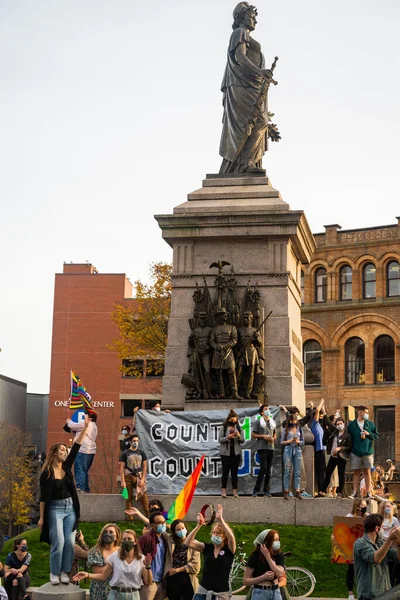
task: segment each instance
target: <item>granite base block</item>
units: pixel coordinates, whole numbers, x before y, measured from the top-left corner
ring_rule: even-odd
[[[50,598],[53,600],[85,600],[86,596],[86,591],[72,584],[64,585],[66,584],[52,585],[51,583],[47,583],[33,590],[32,595],[33,600],[45,600]]]

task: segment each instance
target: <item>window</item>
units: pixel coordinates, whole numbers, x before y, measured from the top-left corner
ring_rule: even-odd
[[[134,408],[138,407],[142,409],[143,401],[139,399],[131,400],[127,399],[125,400],[121,400],[121,416],[124,417],[132,417],[134,414]]]
[[[315,302],[319,303],[322,302],[326,302],[327,298],[327,274],[325,268],[318,268],[315,273]]]
[[[340,300],[344,301],[345,300],[352,300],[352,270],[350,266],[346,265],[341,269],[340,274]]]
[[[387,296],[390,297],[396,296],[400,296],[400,266],[399,262],[395,261],[391,261],[387,267]]]
[[[372,263],[368,263],[363,270],[363,298],[365,299],[376,298],[376,266]]]
[[[321,359],[322,353],[320,344],[315,340],[309,340],[304,344],[303,351],[303,358],[305,373],[305,386],[321,386]]]
[[[393,339],[387,335],[380,335],[375,341],[374,356],[375,354],[375,383],[377,384],[394,382],[395,378],[395,365],[394,356],[395,348]]]
[[[385,464],[387,458],[395,459],[395,441],[396,437],[395,432],[395,406],[380,406],[375,408],[375,422],[379,435],[378,439],[374,443],[375,464]]]
[[[122,363],[124,368],[123,377],[162,377],[164,374],[164,359],[156,360],[151,359],[137,360],[123,359]]]
[[[356,385],[365,383],[365,348],[363,340],[358,337],[352,337],[347,340],[345,346],[345,385]]]
[[[303,306],[304,302],[304,272],[305,271],[301,270],[300,277],[301,299],[301,303]]]

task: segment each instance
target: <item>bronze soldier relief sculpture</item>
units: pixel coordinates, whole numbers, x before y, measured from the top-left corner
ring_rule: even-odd
[[[264,369],[264,349],[262,329],[271,312],[262,320],[264,310],[260,303],[261,299],[257,284],[251,286],[250,279],[241,299],[238,297],[236,277],[232,266],[227,261],[216,261],[211,264],[209,268],[217,268],[218,272],[214,282],[214,299],[212,299],[210,290],[204,277],[204,284],[201,288],[197,282],[193,298],[195,306],[194,315],[189,321],[191,331],[188,342],[188,353],[189,363],[188,372],[182,376],[182,384],[187,387],[186,399],[231,398],[237,400],[244,398],[262,400],[265,380]],[[225,266],[231,266],[230,273],[226,274],[222,271]]]
[[[262,158],[268,147],[268,137],[273,141],[279,141],[280,135],[276,125],[270,122],[270,116],[268,112],[268,90],[271,83],[278,84],[273,78],[273,71],[276,65],[277,56],[270,69],[265,69],[265,60],[259,43],[250,36],[251,32],[255,29],[257,12],[256,8],[247,2],[240,2],[233,11],[234,22],[232,26],[233,30],[229,43],[226,67],[221,88],[223,93],[223,127],[220,144],[220,154],[223,158],[220,173],[225,174],[233,173],[265,174],[262,164]]]

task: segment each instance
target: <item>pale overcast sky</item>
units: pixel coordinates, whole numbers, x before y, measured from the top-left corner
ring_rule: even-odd
[[[171,261],[171,251],[163,241],[153,214],[171,212],[174,206],[185,201],[186,194],[198,188],[205,174],[219,171],[218,152],[222,113],[220,89],[235,2],[230,0],[161,1],[115,0],[0,0],[0,189],[1,207],[0,268],[2,287],[0,302],[0,373],[27,382],[29,392],[48,392],[49,380],[54,273],[62,271],[63,261],[92,262],[100,272],[126,272],[131,279],[146,278],[150,261]],[[258,26],[253,35],[262,45],[268,66],[278,54],[279,60],[275,75],[280,84],[270,92],[270,105],[283,137],[281,143],[273,145],[263,161],[272,182],[292,208],[304,209],[314,233],[323,230],[323,224],[338,223],[347,229],[395,223],[400,211],[398,196],[400,57],[398,45],[400,10],[399,0],[283,0],[258,3]]]

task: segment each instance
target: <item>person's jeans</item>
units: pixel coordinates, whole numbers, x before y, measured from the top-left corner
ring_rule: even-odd
[[[270,481],[272,464],[274,453],[272,449],[262,449],[257,451],[259,456],[260,465],[259,472],[254,489],[256,493],[260,491],[264,476],[265,476],[264,488],[264,492],[270,492]]]
[[[290,486],[290,481],[292,465],[293,465],[293,470],[294,482],[295,490],[300,490],[301,465],[302,459],[302,451],[300,446],[285,445],[283,453],[284,475],[284,490],[289,492]]]
[[[252,594],[251,596],[251,600],[281,600],[282,598],[279,588],[274,590],[253,588]]]
[[[78,451],[74,464],[74,472],[76,484],[76,487],[88,493],[90,493],[88,473],[92,464],[95,454],[85,454]]]
[[[51,501],[48,511],[49,534],[51,543],[50,556],[50,570],[51,574],[58,575],[62,572],[69,573],[72,569],[74,558],[74,548],[75,534],[74,527],[76,516],[71,497],[63,500],[55,500]]]

